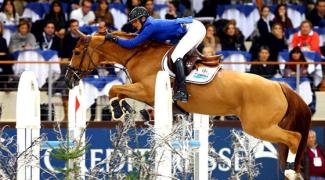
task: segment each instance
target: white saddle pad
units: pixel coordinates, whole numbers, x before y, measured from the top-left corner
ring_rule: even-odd
[[[217,73],[221,68],[221,65],[215,67],[201,66],[197,69],[192,70],[190,74],[186,77],[186,81],[187,83],[200,84],[206,84],[213,80]],[[169,51],[167,51],[167,52],[164,57],[163,56],[161,67],[162,65],[162,70],[167,71],[169,72],[169,76],[172,78],[175,78],[175,74],[169,69],[168,64],[168,59],[167,55]]]

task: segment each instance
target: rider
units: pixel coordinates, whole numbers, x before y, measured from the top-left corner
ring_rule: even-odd
[[[148,11],[143,7],[136,7],[129,13],[129,19],[128,23],[132,23],[132,25],[139,31],[139,35],[132,39],[125,39],[119,38],[109,33],[106,34],[106,39],[117,43],[123,47],[129,48],[133,48],[148,39],[157,41],[176,40],[180,40],[174,51],[171,56],[171,58],[175,66],[176,72],[176,90],[173,97],[174,100],[180,100],[183,102],[188,102],[188,94],[186,89],[185,78],[185,69],[182,60],[185,54],[193,48],[198,46],[204,38],[206,33],[206,29],[202,23],[196,20],[191,17],[180,18],[173,20],[167,20],[155,19],[149,15]]]

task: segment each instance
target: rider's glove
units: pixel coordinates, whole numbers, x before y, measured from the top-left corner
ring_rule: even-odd
[[[113,42],[117,42],[118,38],[110,33],[106,33],[105,38],[105,39]]]

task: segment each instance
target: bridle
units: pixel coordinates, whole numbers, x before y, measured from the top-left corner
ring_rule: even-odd
[[[69,70],[76,79],[77,77],[77,80],[81,80],[81,75],[86,75],[95,69],[90,69],[91,65],[92,65],[96,68],[97,65],[94,63],[93,58],[93,54],[96,50],[98,48],[104,44],[105,43],[105,39],[100,43],[93,48],[92,52],[89,52],[89,46],[92,36],[88,35],[83,39],[84,43],[84,46],[81,52],[82,54],[79,66],[78,68],[74,68],[69,65],[68,68],[68,72]],[[142,52],[143,48],[146,48],[151,45],[150,44],[149,42],[148,44],[146,44],[141,48],[138,49],[140,50],[137,50],[124,60],[121,62],[125,62],[126,63],[135,56]],[[90,57],[89,58],[89,62],[86,70],[82,70],[82,66],[86,56]],[[121,68],[117,66],[115,66],[115,67],[123,70],[126,74],[129,80],[131,81],[131,79],[128,74],[126,68]],[[98,54],[102,55],[107,58],[107,54],[97,51]],[[113,56],[110,57],[113,59],[118,60],[118,58]]]
[[[92,52],[90,53],[88,49],[88,47],[90,43],[92,36],[89,36],[89,35],[83,40],[84,42],[84,46],[82,50],[82,54],[79,66],[78,68],[74,68],[69,65],[68,68],[69,71],[73,73],[73,77],[74,76],[79,80],[81,79],[80,75],[86,75],[90,73],[90,72],[94,70],[89,68],[92,64],[96,69],[96,65],[94,62],[92,57],[94,52],[95,52],[97,48],[105,43],[105,41],[102,42],[94,47]],[[89,58],[89,62],[86,70],[82,70],[82,66],[85,58],[87,55]]]

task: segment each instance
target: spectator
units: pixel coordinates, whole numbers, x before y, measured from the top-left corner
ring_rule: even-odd
[[[299,47],[303,50],[301,51],[311,51],[315,52],[320,53],[320,46],[319,48],[320,41],[318,33],[313,31],[311,22],[307,20],[306,20],[302,22],[300,26],[300,31],[295,33],[292,40],[291,47],[293,48],[298,46]]]
[[[264,77],[269,78],[273,77],[277,72],[278,68],[278,66],[267,64],[264,64],[260,65],[252,65],[250,71],[250,73],[256,74]],[[255,60],[254,61],[262,62],[266,62],[269,61],[270,54],[270,50],[269,47],[265,46],[261,46],[258,54],[258,58]]]
[[[63,42],[62,54],[61,57],[71,59],[72,55],[72,53],[76,45],[80,38],[78,34],[74,32],[76,31],[75,30],[79,28],[79,24],[77,20],[73,19],[72,18],[69,22],[69,30],[66,34],[63,40],[64,44]],[[70,43],[65,43],[68,42]]]
[[[66,31],[66,29],[64,28],[62,28],[58,30],[55,32],[55,35],[61,39],[63,39],[65,35]]]
[[[13,2],[16,12],[20,15],[18,16],[22,16],[24,9],[25,9],[26,1],[19,0],[18,2],[18,0],[14,0]]]
[[[96,20],[97,24],[98,23],[102,21],[106,21],[105,22],[108,27],[114,27],[114,22],[112,13],[109,10],[109,5],[107,1],[108,0],[99,0],[98,2],[98,6],[95,12]]]
[[[246,48],[244,44],[244,37],[238,28],[236,28],[236,24],[235,21],[229,21],[223,30],[224,36],[221,36],[220,38],[222,50],[242,51],[246,51]]]
[[[145,5],[144,7],[146,8],[150,16],[154,17],[156,19],[160,19],[160,17],[159,13],[155,12],[154,9],[154,1],[152,0],[146,0]]]
[[[39,47],[43,50],[50,50],[48,49],[54,50],[59,52],[61,50],[60,45],[60,40],[55,34],[55,27],[54,22],[49,21],[49,22],[46,23],[44,27],[43,33],[37,36],[36,37],[37,43],[38,41]]]
[[[257,26],[260,36],[265,37],[271,32],[271,23],[270,14],[270,10],[268,6],[263,6],[260,13],[261,15],[259,21],[257,22]]]
[[[209,46],[205,46],[202,51],[202,53],[203,55],[209,57],[207,56],[212,56],[216,54],[216,50],[215,52],[213,48]]]
[[[282,25],[280,24],[274,24],[272,27],[272,32],[269,36],[268,39],[264,40],[266,41],[266,45],[270,48],[270,60],[273,61],[277,61],[279,52],[289,49],[284,36],[284,30]]]
[[[261,46],[266,46],[270,48],[270,58],[268,58],[272,61],[277,61],[279,52],[284,51],[282,50],[288,49],[285,38],[284,39],[284,34],[282,25],[278,23],[274,23],[272,26],[272,33],[271,33],[266,37],[262,37],[255,39],[250,50],[251,55],[252,53],[252,58],[254,59],[258,58],[258,53]]]
[[[306,60],[303,53],[299,47],[294,47],[290,52],[289,57],[289,61],[287,62],[306,62]],[[285,78],[286,77],[291,77],[296,75],[296,67],[298,67],[294,64],[289,64],[291,65],[286,65],[284,73]],[[301,66],[300,64],[300,72],[301,76],[306,76],[308,75],[307,66],[306,64],[302,64]]]
[[[180,4],[179,8],[182,15],[182,17],[192,16],[193,14],[193,12],[191,10],[191,0],[180,0]]]
[[[5,83],[9,81],[9,75],[13,75],[14,73],[13,74],[12,64],[0,64],[0,82],[3,82],[1,83],[0,84],[0,88],[7,88],[7,83]],[[3,25],[1,21],[0,24],[0,61],[3,60],[7,60],[11,59],[10,57],[9,50],[7,46],[6,40],[2,37],[3,33]]]
[[[122,30],[123,31],[129,33],[136,33],[137,31],[138,30],[131,25],[133,24],[127,23],[123,25]]]
[[[217,52],[221,50],[221,46],[219,38],[216,35],[216,29],[214,25],[213,24],[210,24],[206,25],[207,32],[205,38],[203,40],[203,47],[211,46],[210,47],[214,50],[212,51]]]
[[[321,180],[325,179],[325,149],[317,143],[316,135],[316,131],[310,130],[308,136],[307,143],[307,147],[305,152],[305,156],[303,161],[303,165],[304,179],[309,180]]]
[[[35,37],[31,32],[30,34],[30,23],[25,20],[21,20],[17,28],[17,32],[13,33],[11,37],[9,47],[10,53],[14,53],[15,51],[19,51],[28,49],[32,49],[37,48],[37,45]]]
[[[19,21],[19,15],[20,14],[16,13],[15,7],[13,3],[13,0],[5,0],[1,8],[0,17],[0,21],[5,25],[17,25]]]
[[[78,20],[79,24],[79,26],[88,25],[94,24],[95,22],[95,15],[93,11],[91,10],[92,6],[92,1],[90,0],[82,0],[81,5],[81,7],[72,11],[70,15],[70,19],[73,19]]]
[[[167,12],[165,16],[165,19],[175,19],[181,17],[180,13],[178,11],[178,7],[179,3],[175,0],[170,1],[168,3],[168,7]]]
[[[140,3],[142,3],[141,0],[127,0],[126,4],[127,6],[127,14],[129,14],[129,12],[135,7],[143,5]]]
[[[105,21],[100,21],[98,24],[98,31],[94,33],[96,34],[103,35],[105,35],[106,34],[108,29],[107,25]]]
[[[55,32],[55,34],[59,42],[59,45],[60,49],[58,51],[58,56],[61,57],[62,57],[63,51],[63,46],[65,42],[64,43],[64,38],[66,33],[66,29],[63,28],[59,30],[60,31]]]
[[[134,27],[133,27],[131,23],[126,23],[122,26],[121,30],[128,33],[136,33],[138,30]],[[142,3],[141,2],[137,0],[133,0],[131,1],[127,1],[127,3],[129,6],[127,10],[127,12],[129,12],[133,9],[128,9],[136,6],[138,6]]]
[[[201,10],[195,15],[198,17],[215,17],[216,15],[217,4],[225,4],[223,3],[221,2],[225,0],[217,0],[219,1],[213,0],[204,0],[203,2],[203,6]],[[227,2],[224,3],[227,4],[229,3]]]
[[[307,15],[307,19],[311,22],[313,26],[324,27],[325,27],[325,0],[317,0],[316,5],[316,7]]]
[[[51,5],[49,13],[46,14],[44,20],[46,21],[50,21],[54,22],[54,23],[56,30],[57,31],[61,31],[61,29],[65,28],[66,24],[66,17],[64,12],[62,6],[61,2],[57,0],[56,0],[52,2]]]
[[[80,8],[80,2],[82,1],[78,0],[67,0],[68,5],[69,4],[71,11],[75,10],[79,8]]]
[[[231,0],[219,0],[214,3],[217,5],[224,5],[231,4]],[[207,0],[210,1],[214,1],[212,0]]]
[[[273,23],[280,23],[284,29],[291,28],[293,28],[293,25],[291,20],[288,16],[286,10],[287,12],[286,5],[284,4],[279,4],[277,7],[275,12],[275,16],[272,22]]]

